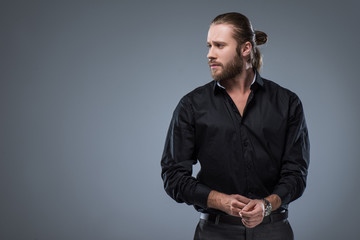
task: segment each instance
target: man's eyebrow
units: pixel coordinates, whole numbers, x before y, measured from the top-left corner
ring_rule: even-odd
[[[213,44],[218,44],[227,45],[227,43],[222,41],[212,41]],[[207,44],[211,44],[211,43],[207,41]]]

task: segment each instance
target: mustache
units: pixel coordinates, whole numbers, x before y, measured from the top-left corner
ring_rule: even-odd
[[[222,66],[222,64],[215,61],[210,61],[212,60],[208,61],[208,65],[210,66],[213,65]]]

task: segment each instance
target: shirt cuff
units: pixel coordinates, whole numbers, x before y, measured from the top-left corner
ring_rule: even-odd
[[[281,205],[289,204],[289,203],[291,199],[291,192],[285,185],[281,185],[274,188],[273,194],[275,194],[279,196],[281,200]]]
[[[194,192],[193,201],[194,199],[194,205],[196,205],[204,209],[207,209],[207,203],[208,197],[211,191],[211,189],[205,185],[198,183]]]

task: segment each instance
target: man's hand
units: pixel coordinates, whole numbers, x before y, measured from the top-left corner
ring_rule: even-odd
[[[263,221],[265,210],[265,204],[263,200],[256,199],[254,200],[250,200],[248,204],[240,211],[240,216],[242,217],[242,221],[245,226],[249,228],[252,228],[258,225]]]
[[[210,192],[207,203],[209,208],[212,208],[220,210],[228,214],[233,216],[240,217],[240,213],[241,211],[251,200],[243,196],[235,194],[233,195],[229,195],[218,192],[214,190]]]
[[[243,196],[237,194],[229,195],[225,194],[212,190],[209,195],[207,203],[209,208],[212,208],[220,210],[230,215],[242,218],[242,222],[246,227],[251,228],[255,227],[260,224],[263,220],[265,213],[265,204],[263,200],[257,199],[250,199]],[[274,211],[281,206],[281,200],[279,196],[274,193],[266,198],[271,204]]]
[[[249,228],[252,228],[260,224],[263,220],[265,213],[265,202],[262,200],[256,199],[254,200],[250,200],[246,206],[244,207],[240,213],[244,225]],[[272,204],[272,209],[273,211],[279,208],[281,204],[281,200],[279,196],[275,194],[273,194],[265,198]]]

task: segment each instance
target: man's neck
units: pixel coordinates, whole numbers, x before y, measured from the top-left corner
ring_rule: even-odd
[[[244,68],[241,74],[239,74],[233,78],[225,81],[224,80],[222,84],[228,92],[233,92],[233,91],[244,94],[250,90],[250,87],[252,82],[254,78],[254,74],[255,74],[252,68],[250,67],[246,68]]]

